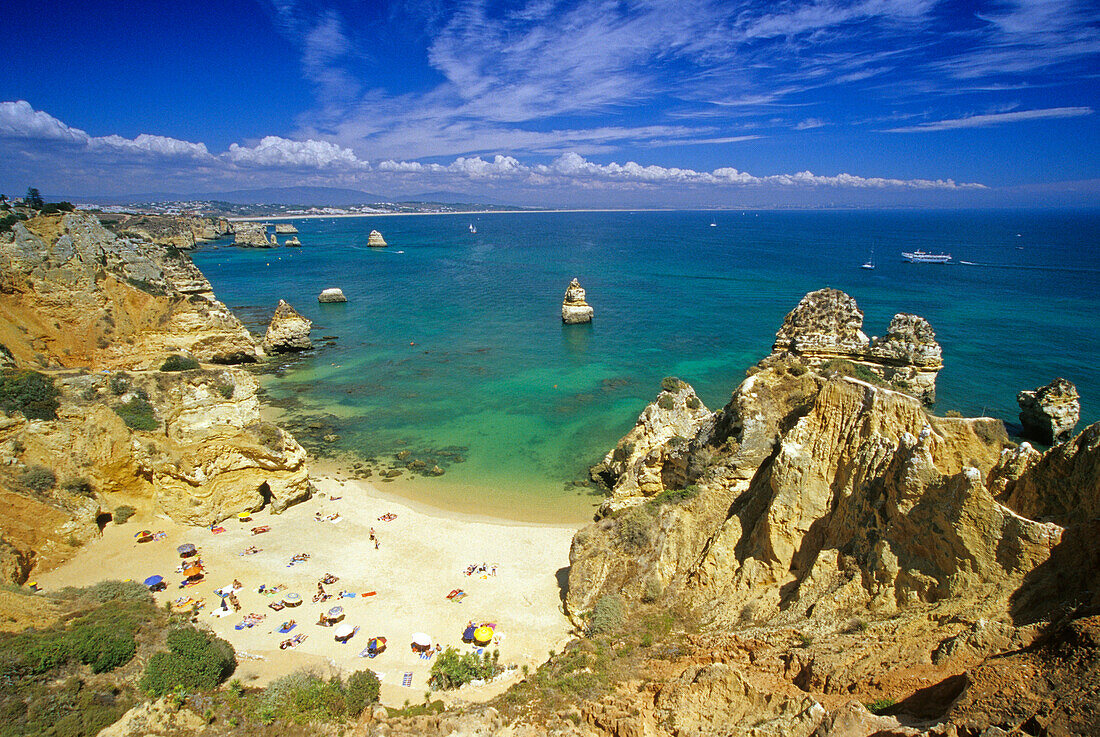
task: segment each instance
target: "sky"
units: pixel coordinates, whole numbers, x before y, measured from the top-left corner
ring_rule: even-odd
[[[1075,206],[1100,204],[1100,0],[652,0],[328,2],[321,0],[228,0],[216,2],[15,3],[4,3],[0,28],[0,192],[20,196],[29,185],[55,195],[196,194],[271,186],[332,186],[396,198],[427,192],[449,192],[514,204],[568,206]]]

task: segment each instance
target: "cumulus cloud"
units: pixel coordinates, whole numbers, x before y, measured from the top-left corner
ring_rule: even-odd
[[[21,100],[0,103],[0,136],[10,138],[18,138],[59,141],[77,143],[86,143],[89,139],[88,134],[79,129],[73,128],[43,111],[37,111],[26,101]]]
[[[131,140],[117,135],[90,138],[87,143],[92,151],[114,151],[164,157],[177,157],[204,160],[212,158],[205,144],[185,141],[169,137],[147,134],[141,134]]]
[[[1009,123],[1048,119],[1079,117],[1089,115],[1095,111],[1090,107],[1061,107],[979,115],[921,123],[916,125],[894,128],[887,131],[897,133],[924,132],[985,127]]]
[[[275,136],[265,136],[255,147],[247,147],[232,143],[223,157],[236,165],[275,168],[350,169],[367,169],[370,165],[359,159],[352,150],[326,141],[312,140],[297,141]]]

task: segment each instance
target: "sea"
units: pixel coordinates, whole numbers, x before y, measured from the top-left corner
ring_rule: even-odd
[[[667,375],[689,382],[711,410],[724,406],[750,366],[768,354],[782,319],[808,291],[830,286],[850,293],[864,312],[864,333],[881,336],[896,312],[916,313],[932,323],[945,357],[933,411],[997,417],[1018,433],[1016,393],[1063,377],[1075,383],[1082,396],[1081,428],[1100,419],[1100,210],[523,212],[295,219],[302,248],[242,249],[223,241],[199,247],[192,255],[218,295],[254,332],[262,335],[280,298],[313,321],[314,350],[277,358],[261,370],[266,399],[312,454],[367,468],[413,463],[416,473],[391,482],[394,493],[447,509],[521,521],[571,523],[590,518],[601,497],[585,480],[588,470],[628,431]],[[576,276],[596,314],[590,325],[562,325],[559,312],[566,286]],[[950,264],[906,264],[899,254],[917,249],[952,254]],[[316,295],[329,286],[343,289],[347,303],[319,304]],[[367,248],[368,234],[377,228],[388,247]]]

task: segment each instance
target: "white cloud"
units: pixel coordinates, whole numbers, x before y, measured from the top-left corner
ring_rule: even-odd
[[[21,138],[79,143],[87,143],[89,135],[80,129],[73,128],[43,111],[37,111],[26,101],[0,102],[0,137]]]
[[[275,136],[265,136],[255,147],[246,147],[235,143],[231,144],[228,151],[223,155],[225,159],[237,165],[276,168],[302,168],[325,169],[336,168],[367,169],[370,165],[359,159],[352,150],[326,141],[312,140],[297,141]]]
[[[801,121],[794,126],[796,130],[808,130],[823,127],[829,124],[818,118],[808,118]]]
[[[117,135],[89,138],[89,149],[93,151],[117,151],[165,157],[177,157],[203,160],[212,158],[205,144],[185,141],[169,137],[147,134],[141,134],[133,139],[127,139]]]
[[[888,129],[887,132],[902,133],[939,131],[956,129],[985,127],[1010,123],[1038,120],[1077,117],[1090,115],[1095,111],[1090,107],[1061,107],[979,115],[921,123],[916,125]]]

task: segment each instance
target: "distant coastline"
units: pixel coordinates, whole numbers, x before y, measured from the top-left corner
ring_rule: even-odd
[[[262,221],[351,218],[420,216],[461,216],[491,214],[537,214],[554,213],[643,212],[667,212],[690,211],[679,208],[634,208],[630,209],[614,208],[577,208],[573,209],[534,209],[512,210],[479,210],[436,212],[391,212],[291,215],[249,216],[241,217],[226,217],[231,222],[253,222]]]

